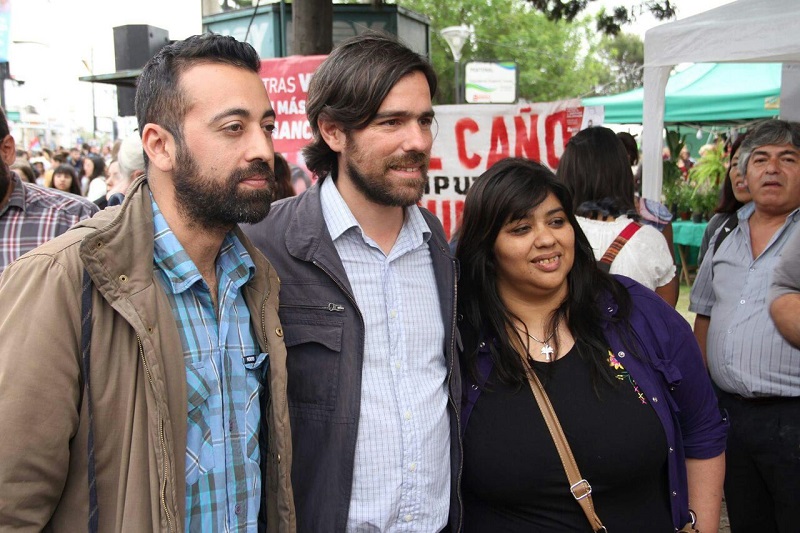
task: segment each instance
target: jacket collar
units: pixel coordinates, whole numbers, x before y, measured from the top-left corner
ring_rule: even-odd
[[[150,192],[146,176],[142,176],[133,182],[121,206],[107,209],[90,219],[82,221],[72,228],[89,228],[94,229],[82,241],[80,248],[82,261],[99,291],[110,301],[132,295],[133,291],[138,292],[153,285],[154,247],[154,226]],[[260,304],[270,291],[269,274],[271,267],[262,254],[250,242],[237,225],[234,231],[255,263],[257,275],[252,277],[246,286],[245,297],[255,318],[261,315]]]

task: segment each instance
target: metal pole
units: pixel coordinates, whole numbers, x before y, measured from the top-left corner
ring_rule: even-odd
[[[455,62],[455,86],[454,90],[455,94],[455,104],[461,104],[460,76],[460,64],[457,59]]]

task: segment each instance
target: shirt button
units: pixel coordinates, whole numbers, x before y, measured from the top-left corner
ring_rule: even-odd
[[[621,352],[618,352],[617,356],[620,358],[624,358],[625,357],[625,353],[623,351],[619,351]]]
[[[410,522],[412,519],[413,518],[412,515],[408,514],[404,517],[405,522]]]
[[[673,453],[674,451],[675,450],[671,447],[669,447],[669,453]]]
[[[755,270],[755,268],[750,268],[750,272],[754,272]]]
[[[391,310],[389,314],[390,318],[396,318],[397,315],[397,311],[395,310]]]
[[[230,420],[229,423],[229,431],[232,432],[234,431],[234,427],[233,420]]]
[[[410,420],[412,415],[411,412],[412,411],[407,410],[404,414],[405,421],[406,420]]]
[[[415,463],[411,463],[409,467],[409,469],[411,472],[415,472],[417,468],[417,464]]]
[[[237,515],[241,514],[241,505],[237,504],[235,507],[235,514]]]
[[[658,399],[657,397],[653,397],[652,399],[653,403],[658,403]]]
[[[673,497],[676,497],[677,496],[677,492],[676,491],[672,491],[672,493],[671,493]]]
[[[743,298],[741,301],[740,299],[740,304],[745,304],[745,300]]]
[[[401,364],[402,363],[398,362],[395,364],[395,368],[399,370],[401,368]]]

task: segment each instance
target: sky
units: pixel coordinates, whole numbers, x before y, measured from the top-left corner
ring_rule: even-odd
[[[641,2],[637,0],[591,0],[586,13],[595,13],[604,7],[609,13],[614,7],[621,6],[628,8],[629,13],[633,13],[636,20],[631,24],[623,26],[623,32],[639,35],[644,40],[645,32],[651,28],[669,21],[659,21],[646,9],[642,11],[638,6]],[[681,20],[732,2],[735,0],[671,0],[671,4],[677,9],[676,18],[671,20]]]
[[[110,130],[111,118],[117,115],[114,87],[104,84],[93,84],[78,81],[77,77],[114,72],[113,27],[128,24],[147,24],[168,30],[170,39],[180,39],[202,31],[201,0],[11,0],[11,41],[9,53],[11,73],[14,78],[26,82],[20,86],[8,80],[5,85],[7,109],[13,109],[33,105],[42,117],[52,125],[72,126],[79,125],[88,130],[92,128],[93,104],[101,128]],[[671,0],[677,9],[678,20],[727,4],[734,0]],[[623,27],[623,31],[644,36],[645,30],[660,24],[648,11],[639,15],[634,23]],[[640,4],[640,0],[594,0],[586,12],[591,14],[604,7],[609,10],[616,5],[632,6]],[[129,129],[133,123],[124,120],[124,126]]]

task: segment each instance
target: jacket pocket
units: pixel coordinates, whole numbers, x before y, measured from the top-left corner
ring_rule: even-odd
[[[187,446],[185,466],[187,487],[197,483],[200,475],[204,475],[213,469],[215,465],[211,429],[209,423],[209,406],[207,401],[210,394],[210,389],[205,378],[205,368],[201,362],[187,367],[188,422],[187,427]]]
[[[340,319],[326,316],[319,312],[300,312],[281,309],[281,321],[284,333],[284,340],[287,350],[288,394],[290,407],[295,409],[334,410],[337,396],[344,321]]]

